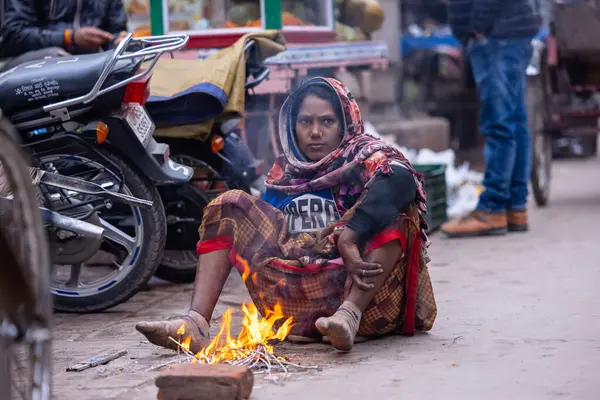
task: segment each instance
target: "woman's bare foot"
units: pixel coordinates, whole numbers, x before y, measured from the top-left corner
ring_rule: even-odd
[[[316,322],[316,327],[323,335],[328,337],[335,348],[342,351],[349,351],[352,349],[357,331],[358,331],[362,314],[356,305],[349,301],[345,301],[332,316],[327,318],[319,318]]]
[[[170,337],[181,342],[187,337],[191,335],[190,351],[196,353],[200,351],[210,343],[209,329],[209,325],[205,318],[197,312],[190,310],[184,318],[171,321],[167,321],[141,322],[136,325],[136,329],[146,337],[150,343],[163,347],[175,350],[178,348],[177,344],[168,338]],[[184,322],[185,333],[179,336],[178,331]]]

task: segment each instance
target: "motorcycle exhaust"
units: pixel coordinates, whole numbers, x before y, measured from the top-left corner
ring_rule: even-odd
[[[73,232],[85,237],[102,240],[105,232],[105,229],[96,225],[80,220],[59,214],[41,206],[40,208],[41,216],[44,224]]]
[[[83,236],[96,239],[102,239],[105,232],[105,229],[87,222],[59,214],[44,207],[39,207],[40,212],[43,224],[52,226],[74,232]],[[3,212],[9,212],[6,210],[11,210],[13,206],[12,202],[14,201],[12,197],[0,197],[0,210]]]

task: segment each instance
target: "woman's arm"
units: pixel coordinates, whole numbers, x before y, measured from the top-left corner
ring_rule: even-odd
[[[350,220],[347,227],[356,232],[358,236],[359,244],[362,245],[396,219],[403,209],[411,202],[415,200],[417,187],[412,172],[400,165],[392,165],[393,174],[387,176],[381,175],[377,175],[374,180],[371,188],[357,207],[355,213]]]

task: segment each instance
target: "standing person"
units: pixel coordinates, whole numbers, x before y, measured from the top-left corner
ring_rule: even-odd
[[[448,237],[459,237],[504,234],[508,231],[528,231],[528,221],[526,208],[531,162],[531,155],[525,101],[526,77],[525,72],[532,53],[531,41],[540,28],[540,17],[529,0],[449,0],[449,19],[454,34],[465,47],[470,60],[480,99],[479,129],[485,138],[484,153],[486,168],[483,184],[484,188],[475,211],[465,217],[444,224],[441,229]]]
[[[1,38],[0,49],[0,72],[8,70],[22,63],[51,57],[98,52],[113,47],[124,35],[127,30],[127,17],[122,0],[0,0],[0,6],[4,5],[0,31]]]

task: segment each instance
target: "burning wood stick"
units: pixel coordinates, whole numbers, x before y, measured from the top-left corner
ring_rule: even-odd
[[[234,366],[247,367],[255,373],[265,373],[271,376],[271,372],[283,372],[286,376],[289,372],[289,366],[298,370],[320,370],[319,366],[305,366],[298,364],[292,363],[277,356],[261,345],[252,350],[245,350],[225,348],[221,350],[224,352],[239,352],[249,353],[246,357],[238,359],[224,361],[224,363]],[[169,337],[170,340],[177,344],[179,349],[188,357],[188,362],[198,362],[204,364],[214,364],[215,357],[205,357],[200,354],[196,355],[187,350],[185,346],[174,338]]]
[[[196,358],[196,355],[195,355],[181,343],[170,336],[167,338],[178,345],[178,353],[180,349],[185,355],[186,355],[192,358]]]
[[[271,376],[272,372],[282,372],[287,376],[291,367],[296,370],[319,369],[315,366],[307,366],[291,363],[273,353],[272,342],[284,340],[290,332],[292,324],[292,318],[288,318],[283,321],[284,317],[281,306],[277,303],[273,309],[264,310],[264,319],[260,316],[254,304],[242,304],[242,310],[244,314],[243,327],[237,338],[232,337],[230,332],[231,328],[232,313],[230,308],[223,314],[221,326],[218,333],[204,349],[195,355],[189,350],[191,337],[186,337],[182,343],[181,338],[185,336],[185,323],[177,331],[178,340],[169,336],[169,340],[177,344],[177,354],[183,353],[188,358],[184,362],[207,364],[227,364],[238,367],[246,367],[255,373],[264,373]],[[273,328],[278,321],[282,322],[276,331]]]

